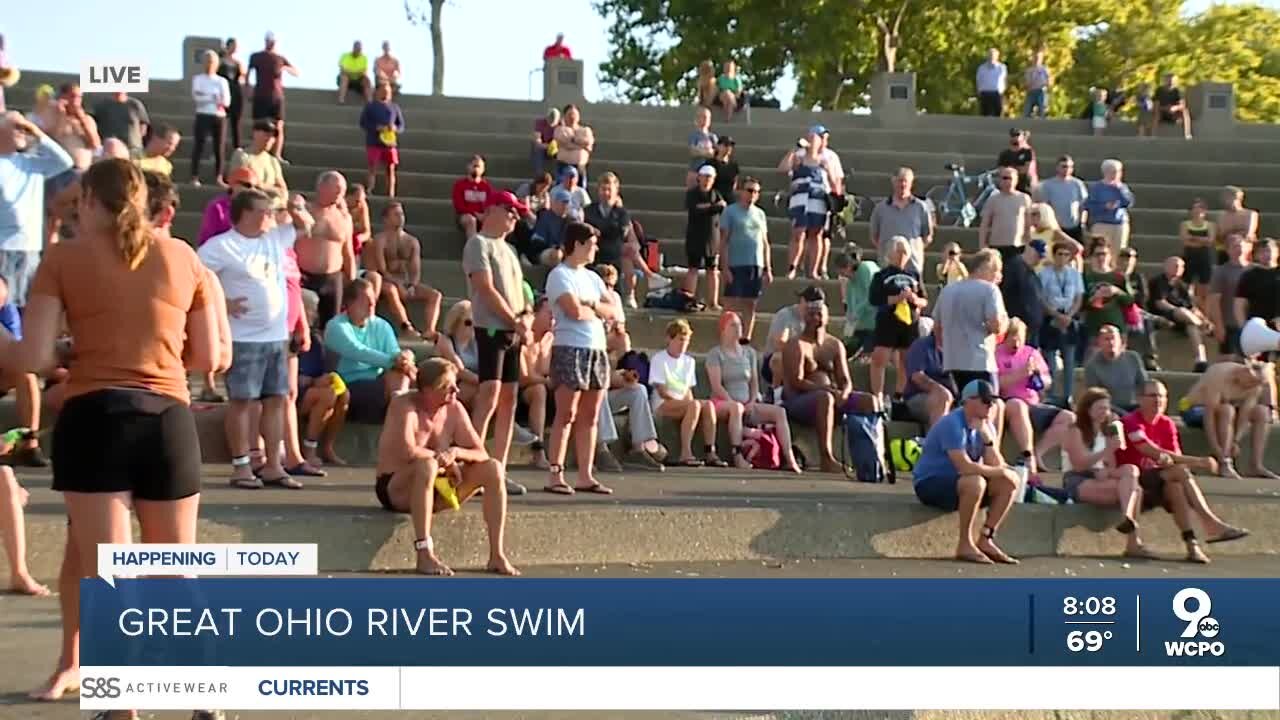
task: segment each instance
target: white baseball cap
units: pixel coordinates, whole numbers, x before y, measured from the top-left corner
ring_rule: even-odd
[[[702,165],[697,172],[698,175],[703,176],[716,176],[717,173],[715,167],[711,165]]]

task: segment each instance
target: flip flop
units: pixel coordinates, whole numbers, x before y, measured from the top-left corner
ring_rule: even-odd
[[[1132,551],[1126,550],[1122,555],[1122,557],[1133,559],[1148,560],[1158,560],[1162,559],[1159,555],[1145,546],[1141,546],[1136,550]]]
[[[596,494],[609,495],[613,494],[614,491],[610,488],[598,482],[588,486],[578,486],[574,488],[575,492],[580,492]]]
[[[695,458],[691,458],[687,459],[681,459],[676,461],[675,465],[678,466],[694,468],[702,467],[704,464],[702,461]]]
[[[708,467],[725,468],[729,467],[729,463],[719,458],[720,457],[708,457],[704,459],[703,464]]]
[[[567,496],[576,494],[574,488],[565,483],[559,483],[550,485],[544,486],[543,491],[552,494],[564,495]]]
[[[1228,527],[1226,531],[1220,535],[1213,538],[1208,539],[1207,543],[1211,544],[1231,541],[1244,538],[1250,534],[1248,530],[1240,528]]]
[[[323,470],[314,467],[305,462],[289,468],[285,468],[286,472],[291,476],[312,477],[326,477],[327,473]]]
[[[262,484],[273,486],[294,490],[302,489],[304,485],[287,474],[276,478],[262,478]]]
[[[231,486],[240,489],[252,490],[263,489],[263,481],[256,476],[249,478],[235,478],[230,480]]]

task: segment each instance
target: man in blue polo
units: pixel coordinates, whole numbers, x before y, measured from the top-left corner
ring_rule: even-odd
[[[984,380],[971,380],[961,391],[961,405],[936,423],[927,434],[921,455],[913,471],[914,491],[923,504],[946,511],[959,511],[959,538],[955,555],[958,560],[983,564],[1001,563],[1014,564],[1018,562],[998,547],[995,541],[996,532],[1011,508],[1018,483],[1018,476],[1007,467],[995,443],[996,433],[988,421],[996,398],[992,385]],[[974,524],[980,505],[989,507],[979,540],[974,542]]]

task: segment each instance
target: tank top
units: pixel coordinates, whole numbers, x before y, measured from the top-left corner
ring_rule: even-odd
[[[1206,240],[1210,238],[1211,224],[1207,221],[1202,221],[1197,225],[1193,221],[1187,220],[1182,223],[1188,235],[1199,240]],[[1196,248],[1207,248],[1207,245],[1197,245]]]
[[[449,339],[454,342],[454,349],[459,358],[462,362],[465,369],[474,373],[478,371],[478,352],[475,340],[464,346],[459,344],[451,338]]]
[[[1095,436],[1092,446],[1086,450],[1087,454],[1094,454],[1102,451],[1106,445],[1106,439],[1102,432],[1098,432]],[[1061,467],[1073,469],[1066,451],[1062,449],[1061,453],[1062,463]],[[1099,461],[1086,470],[1098,470],[1104,468],[1104,463]]]
[[[240,82],[242,66],[237,59],[223,55],[220,58],[220,63],[217,72],[218,75],[226,79],[230,87],[231,95],[234,99],[241,97],[241,87]]]
[[[1030,234],[1031,240],[1040,240],[1051,246],[1057,233],[1053,230],[1047,228],[1036,231],[1032,231]]]

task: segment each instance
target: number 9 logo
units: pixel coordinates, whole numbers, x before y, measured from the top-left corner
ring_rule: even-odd
[[[1180,591],[1174,596],[1172,604],[1174,613],[1176,617],[1188,623],[1180,636],[1184,638],[1192,638],[1196,636],[1200,621],[1209,616],[1212,608],[1212,602],[1209,595],[1202,590],[1195,588],[1187,588]],[[1188,603],[1191,599],[1195,601],[1194,610],[1188,608]]]

